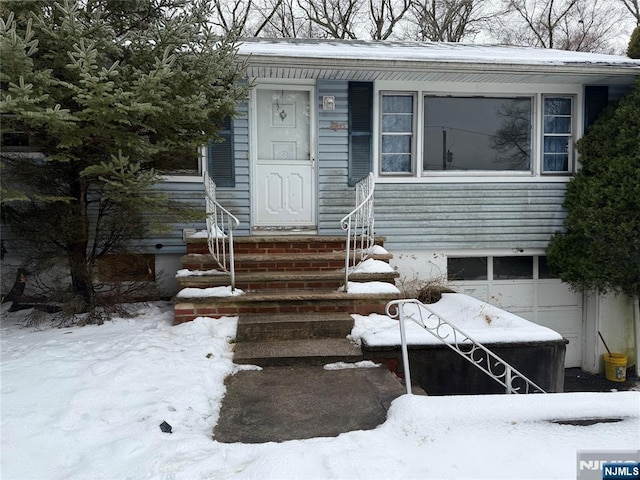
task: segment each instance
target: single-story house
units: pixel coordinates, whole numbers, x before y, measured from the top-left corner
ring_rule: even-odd
[[[432,279],[452,284],[458,290],[560,332],[569,342],[565,365],[598,372],[604,349],[596,333],[602,332],[612,349],[624,352],[634,361],[634,304],[632,299],[573,291],[548,271],[544,250],[552,234],[563,228],[565,187],[579,167],[575,144],[605,107],[629,92],[640,73],[640,61],[620,56],[508,46],[469,45],[445,43],[251,39],[240,44],[238,58],[247,65],[247,80],[252,86],[249,99],[238,106],[238,113],[220,132],[227,141],[204,148],[196,164],[176,165],[176,175],[168,175],[160,187],[185,200],[204,199],[203,177],[210,176],[217,184],[217,200],[241,221],[235,236],[250,236],[273,232],[342,235],[339,220],[353,208],[354,184],[371,171],[375,179],[375,234],[386,238],[385,244],[404,283]],[[150,240],[148,248],[156,257],[156,271],[165,271],[164,286],[170,291],[175,288],[173,277],[185,248],[181,230],[171,235]]]
[[[617,56],[517,47],[430,43],[257,39],[244,42],[238,51],[253,87],[249,101],[238,108],[240,113],[228,126],[229,148],[217,144],[203,160],[202,171],[216,179],[218,200],[242,220],[237,235],[256,235],[276,229],[328,235],[340,234],[339,219],[352,207],[352,185],[370,170],[376,176],[375,207],[376,234],[386,237],[385,248],[391,252],[403,283],[433,277],[454,283],[457,289],[560,332],[569,342],[565,366],[597,371],[603,349],[596,332],[600,330],[614,349],[633,355],[633,303],[631,299],[603,297],[574,291],[549,273],[544,252],[551,235],[562,228],[565,213],[562,207],[565,186],[580,165],[574,145],[606,105],[624,96],[640,73],[640,62]]]

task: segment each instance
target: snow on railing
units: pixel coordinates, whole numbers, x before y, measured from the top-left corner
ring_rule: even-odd
[[[234,254],[233,231],[239,224],[239,220],[217,202],[216,197],[216,186],[214,181],[206,174],[205,186],[207,237],[209,251],[223,271],[227,272],[230,276],[231,290],[235,290],[235,269]]]
[[[374,227],[373,198],[375,183],[373,174],[369,173],[366,177],[362,178],[356,185],[356,207],[340,221],[341,230],[347,231],[345,261],[345,278],[344,291],[348,293],[348,287],[350,267],[350,263],[354,265],[364,260],[369,250],[374,244]]]
[[[507,393],[546,393],[544,390],[501,358],[454,325],[431,310],[428,306],[415,299],[402,299],[388,302],[386,306],[386,312],[389,318],[399,319],[404,373],[407,393],[411,394],[411,382],[405,326],[405,320],[411,320],[489,376],[504,387]]]

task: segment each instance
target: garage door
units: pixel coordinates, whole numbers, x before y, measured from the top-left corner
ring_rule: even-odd
[[[550,328],[558,332],[568,341],[565,363],[565,367],[580,367],[582,355],[582,294],[571,291],[568,285],[553,277],[548,270],[545,256],[496,256],[474,257],[451,257],[447,258],[447,273],[450,281],[458,291],[487,302],[536,323]]]

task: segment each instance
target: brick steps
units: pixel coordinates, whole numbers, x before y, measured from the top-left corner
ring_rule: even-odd
[[[300,290],[306,289],[311,290],[317,289],[336,290],[344,284],[344,271],[277,271],[255,272],[236,272],[236,288],[246,291],[283,290],[285,289]],[[222,272],[198,275],[180,276],[178,282],[180,288],[203,288],[230,285],[230,275]],[[350,281],[359,282],[368,282],[379,281],[393,284],[395,280],[399,275],[396,271],[386,273],[353,273],[350,277]]]
[[[237,255],[246,253],[253,254],[258,253],[271,254],[294,253],[303,253],[344,251],[345,247],[345,236],[284,236],[266,236],[234,237],[234,251]],[[209,252],[206,238],[188,238],[188,253],[195,253],[208,254]],[[383,242],[383,237],[377,240]]]
[[[387,302],[399,298],[401,294],[356,294],[333,291],[283,290],[272,290],[274,291],[250,292],[242,295],[221,297],[185,297],[179,296],[174,299],[174,324],[190,321],[200,316],[233,316],[245,314],[270,314],[328,312],[343,312],[367,315],[371,313],[383,314]]]
[[[234,250],[236,287],[245,293],[231,296],[204,296],[205,289],[230,285],[230,275],[221,271],[211,255],[205,238],[187,238],[187,255],[182,257],[183,269],[191,271],[179,274],[178,283],[183,290],[175,297],[175,325],[201,317],[239,316],[234,358],[234,363],[274,366],[322,365],[335,362],[355,362],[363,359],[361,349],[346,339],[354,325],[351,314],[384,313],[387,302],[399,298],[400,293],[380,294],[358,294],[338,291],[344,283],[345,253],[345,237],[295,236],[276,236],[244,237],[234,238]],[[350,282],[384,282],[394,284],[398,274],[394,271],[380,273],[351,273]],[[370,255],[369,258],[388,262],[393,255],[384,253]],[[383,245],[384,239],[379,237],[376,244]]]
[[[236,272],[246,272],[271,271],[285,269],[289,271],[306,271],[313,270],[318,271],[343,269],[345,264],[345,254],[344,250],[337,251],[302,253],[298,252],[290,254],[282,253],[276,254],[254,253],[234,254]],[[210,254],[190,253],[180,258],[183,268],[191,270],[218,270],[218,264]],[[384,261],[388,261],[394,257],[390,254],[371,254],[366,257]],[[359,259],[359,250],[356,255]]]

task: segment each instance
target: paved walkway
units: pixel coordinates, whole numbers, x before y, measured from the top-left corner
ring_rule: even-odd
[[[333,370],[325,370],[321,367],[268,367],[258,371],[242,371],[227,379],[227,391],[223,401],[219,420],[214,432],[214,440],[225,443],[253,443],[280,442],[295,439],[335,436],[348,431],[373,429],[385,421],[388,408],[394,399],[405,393],[405,388],[399,379],[382,366],[377,368]],[[633,375],[622,383],[608,381],[604,376],[587,374],[578,369],[566,369],[565,374],[565,391],[601,391],[639,389],[640,380]],[[412,391],[424,394],[415,384]]]
[[[377,368],[367,368],[336,370],[325,370],[321,367],[269,367],[259,371],[242,371],[227,379],[227,391],[223,401],[219,420],[214,432],[214,440],[226,443],[264,443],[317,437],[336,436],[347,431],[372,429],[385,421],[388,408],[394,399],[405,393],[405,389],[398,379],[382,366]]]

